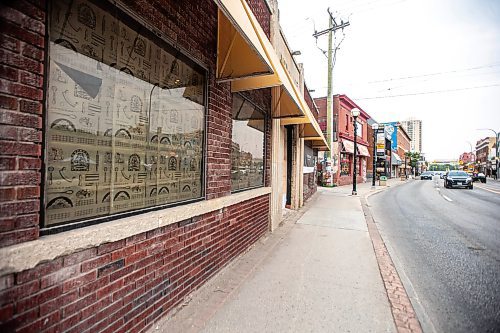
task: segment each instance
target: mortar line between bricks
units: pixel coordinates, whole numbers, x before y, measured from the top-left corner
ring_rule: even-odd
[[[367,204],[365,196],[361,198],[361,204],[365,217],[366,223],[379,268],[379,271],[385,287],[388,300],[391,307],[391,311],[396,329],[400,333],[406,332],[423,333],[422,328],[415,311],[397,271],[390,255],[373,219],[370,209]]]

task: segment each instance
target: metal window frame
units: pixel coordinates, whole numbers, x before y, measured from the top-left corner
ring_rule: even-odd
[[[269,128],[270,124],[269,117],[269,113],[264,110],[249,98],[240,92],[236,92],[231,95],[237,95],[245,101],[242,105],[246,102],[250,103],[253,107],[264,115],[264,121],[263,144],[263,170],[264,170],[262,178],[262,185],[253,186],[235,190],[231,189],[231,193],[237,193],[258,188],[265,187],[266,178],[267,160],[267,154],[268,154],[266,133],[270,130]],[[231,141],[232,137],[233,128],[231,130]],[[232,116],[231,114],[231,118],[233,121]]]

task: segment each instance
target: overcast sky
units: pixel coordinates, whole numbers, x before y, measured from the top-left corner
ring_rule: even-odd
[[[471,150],[467,140],[474,146],[478,139],[494,134],[490,131],[478,131],[479,128],[490,128],[500,132],[500,0],[329,0],[299,1],[280,0],[280,21],[291,49],[303,53],[295,59],[304,63],[306,82],[314,97],[326,96],[327,86],[327,60],[320,49],[327,50],[327,34],[316,39],[312,36],[315,28],[319,31],[328,27],[327,7],[340,19],[348,20],[351,25],[344,30],[345,38],[340,45],[334,70],[334,93],[346,94],[375,119],[380,122],[404,120],[411,117],[423,120],[423,150],[428,160],[439,159],[457,159],[462,152]],[[339,30],[336,34],[337,45],[342,39],[343,33]],[[395,95],[408,95],[397,97],[387,97]]]

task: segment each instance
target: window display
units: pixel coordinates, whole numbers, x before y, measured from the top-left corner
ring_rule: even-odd
[[[203,197],[202,177],[205,113],[205,92],[206,72],[183,55],[128,18],[116,17],[118,9],[100,7],[88,1],[58,1],[51,4],[48,87],[46,104],[47,110],[45,202],[45,227],[163,205]]]
[[[341,167],[340,172],[341,176],[350,175],[351,171],[350,172],[351,163],[350,156],[345,153],[341,153],[340,163]]]
[[[239,94],[233,94],[232,117],[233,119],[231,157],[231,187],[232,191],[236,191],[265,185],[264,184],[264,146],[265,114],[254,105]]]

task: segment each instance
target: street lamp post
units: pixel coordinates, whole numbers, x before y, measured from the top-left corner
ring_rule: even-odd
[[[379,127],[378,123],[374,123],[373,125],[372,123],[373,135],[373,163],[372,161],[373,168],[372,185],[372,189],[376,188],[375,187],[376,177],[376,144],[377,132]]]
[[[495,160],[496,172],[497,178],[499,173],[498,166],[499,155],[498,142],[498,133],[492,129],[486,128],[478,129],[479,130],[488,130],[492,131],[495,135]]]
[[[354,149],[353,156],[354,154],[353,161],[353,182],[352,195],[357,195],[356,185],[358,184],[356,182],[357,164],[357,118],[360,114],[360,110],[357,108],[353,108],[351,111],[351,115],[353,116],[354,120]]]

